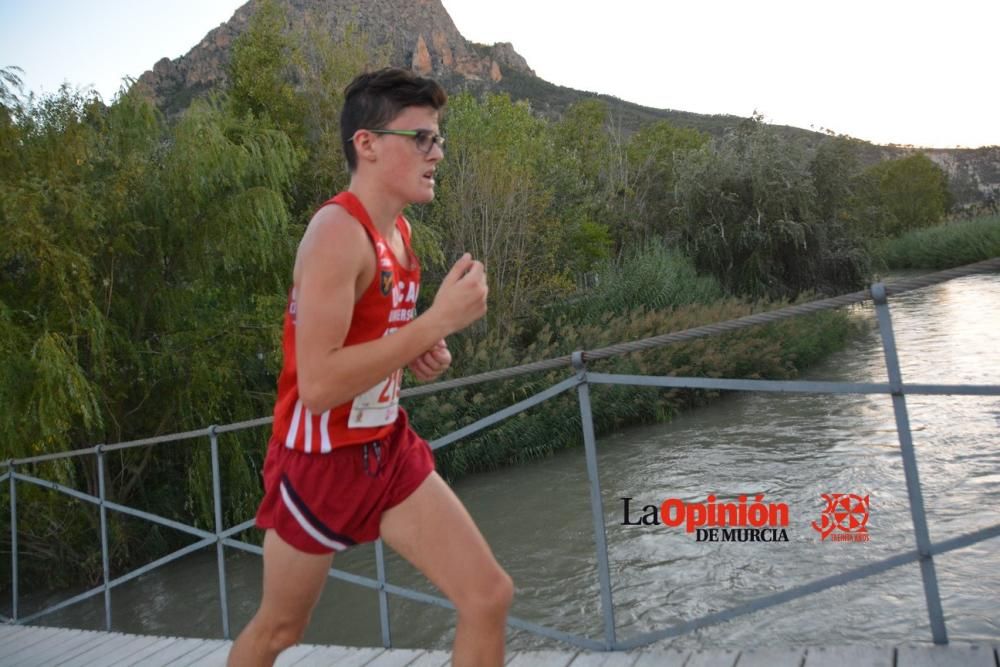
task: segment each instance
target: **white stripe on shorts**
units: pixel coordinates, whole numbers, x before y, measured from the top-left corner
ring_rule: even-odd
[[[280,488],[283,501],[286,507],[302,528],[315,540],[324,546],[337,551],[342,551],[348,547],[340,542],[329,538],[318,531],[306,518],[292,500],[286,488],[285,481],[280,482]]]

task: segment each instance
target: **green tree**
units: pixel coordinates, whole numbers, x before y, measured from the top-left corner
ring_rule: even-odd
[[[0,174],[0,345],[5,361],[0,387],[6,408],[0,415],[0,433],[7,456],[21,457],[178,431],[258,416],[271,407],[280,321],[294,244],[284,200],[299,159],[286,135],[246,117],[233,117],[219,101],[198,101],[175,127],[168,127],[148,103],[136,94],[121,94],[109,108],[91,94],[66,89],[15,109],[14,131],[0,150],[13,154],[21,168]],[[146,449],[122,451],[109,472],[108,496],[172,516],[187,507],[203,525],[212,520],[205,448]],[[32,488],[18,499],[39,519],[19,537],[26,550],[50,553],[84,570],[96,563],[68,556],[94,539],[93,515],[54,501],[46,491]],[[237,448],[225,461],[231,516],[245,517],[256,491],[255,477]],[[46,476],[94,494],[98,482],[91,458],[62,461]],[[157,531],[142,527],[128,539],[116,540],[115,562],[136,557],[130,550]],[[54,531],[65,538],[53,546],[44,537]],[[170,485],[149,485],[150,479],[171,479]],[[115,531],[127,531],[116,518]]]
[[[674,207],[675,161],[680,154],[703,147],[709,140],[708,135],[689,128],[679,128],[666,121],[658,121],[642,127],[628,142],[627,151],[628,161],[635,176],[634,191],[628,205],[634,227],[644,233],[656,233],[666,236],[670,235],[669,225],[670,213]]]
[[[892,237],[907,231],[941,222],[951,205],[947,174],[924,154],[918,153],[904,158],[882,162],[870,168],[869,174],[877,188],[878,203],[887,211],[890,217],[886,231]]]
[[[257,118],[267,118],[299,144],[305,140],[302,99],[296,92],[293,80],[295,62],[298,57],[298,41],[291,35],[285,10],[274,0],[262,0],[256,6],[245,31],[233,43],[228,69],[230,102],[234,113],[240,116],[249,114]]]
[[[712,273],[732,292],[754,296],[788,297],[812,289],[830,291],[853,287],[863,282],[869,267],[863,241],[846,225],[830,224],[819,215],[813,173],[805,153],[783,141],[756,116],[719,141],[683,155],[677,164],[675,192],[677,203],[675,214],[682,242],[700,270]]]

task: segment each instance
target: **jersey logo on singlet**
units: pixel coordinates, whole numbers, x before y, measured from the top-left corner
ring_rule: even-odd
[[[392,291],[394,279],[393,272],[391,271],[381,271],[380,280],[380,284],[381,294],[384,296],[388,296]]]

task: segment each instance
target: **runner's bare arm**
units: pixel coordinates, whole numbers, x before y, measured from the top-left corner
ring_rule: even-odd
[[[344,348],[343,344],[350,326],[354,302],[374,277],[373,249],[364,231],[341,207],[329,206],[320,210],[312,221],[300,246],[295,269],[297,296],[296,345],[299,394],[308,409],[317,414],[352,399],[433,347],[442,338],[467,326],[485,314],[487,289],[483,266],[467,255],[458,261],[443,282],[431,308],[393,334],[373,341]]]

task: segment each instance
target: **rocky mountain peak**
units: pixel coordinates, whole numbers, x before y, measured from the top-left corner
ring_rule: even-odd
[[[500,82],[511,69],[534,77],[534,73],[509,42],[488,46],[471,43],[461,35],[440,0],[367,0],[360,6],[356,0],[281,0],[291,24],[302,24],[308,15],[335,34],[352,25],[368,35],[373,46],[388,49],[391,63],[448,81],[459,79],[487,84]],[[170,113],[186,108],[194,96],[225,82],[231,46],[234,40],[246,30],[249,20],[259,1],[251,0],[236,11],[230,20],[212,30],[186,54],[174,60],[163,58],[137,80],[161,108]]]

